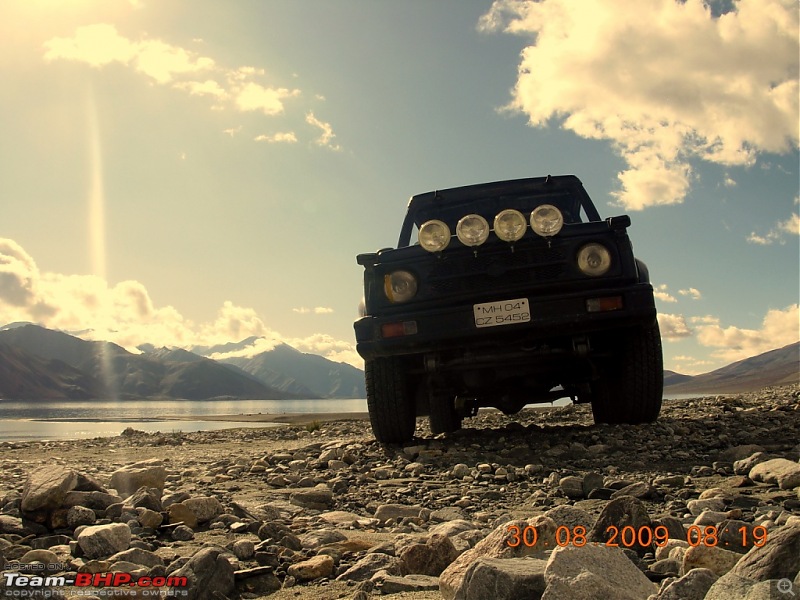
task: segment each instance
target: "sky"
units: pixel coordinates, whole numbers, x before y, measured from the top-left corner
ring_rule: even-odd
[[[635,253],[648,264],[656,292],[666,368],[693,375],[799,340],[800,200],[798,141],[798,6],[794,0],[553,0],[529,1],[421,0],[0,0],[0,324],[26,320],[134,349],[141,343],[189,348],[263,336],[262,349],[279,342],[359,366],[352,326],[362,294],[362,271],[355,254],[395,245],[408,199],[415,193],[488,181],[557,174],[577,174],[604,217],[629,213]]]

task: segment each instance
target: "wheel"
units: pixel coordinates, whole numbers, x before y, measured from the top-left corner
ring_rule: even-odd
[[[433,434],[444,433],[451,433],[460,429],[462,425],[462,417],[457,411],[455,405],[455,394],[442,390],[437,390],[431,386],[429,407],[430,413],[429,418],[431,430]]]
[[[415,426],[415,403],[409,392],[407,380],[400,361],[395,357],[381,357],[365,361],[365,378],[368,409],[373,432],[378,441],[384,443],[403,443],[413,438]]]
[[[611,363],[598,381],[592,384],[592,410],[595,423],[636,424],[655,421],[660,413],[663,393],[663,362],[660,333],[657,322],[651,325],[635,328],[623,335],[617,358]]]

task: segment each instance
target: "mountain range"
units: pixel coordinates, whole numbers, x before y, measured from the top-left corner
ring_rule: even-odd
[[[277,344],[265,351],[255,352],[261,338],[251,337],[238,342],[206,347],[197,346],[188,350],[177,348],[159,348],[146,344],[139,347],[141,354],[134,354],[113,343],[84,340],[78,337],[31,324],[19,323],[0,328],[0,398],[55,400],[109,398],[161,398],[201,400],[214,398],[263,399],[362,398],[366,397],[363,371],[348,364],[335,362],[320,356],[301,352],[284,343]],[[736,362],[706,374],[691,376],[664,370],[665,394],[742,392],[757,390],[765,386],[800,382],[800,342],[784,347]]]
[[[231,359],[241,365],[211,359],[187,350],[142,346],[142,354],[134,354],[113,343],[84,340],[68,334],[31,324],[16,324],[0,329],[0,398],[26,399],[163,398],[201,400],[214,398],[269,399],[365,398],[363,372],[349,365],[334,362],[319,356],[303,353],[283,345],[249,359]],[[274,365],[286,370],[281,373]]]
[[[787,384],[800,382],[800,341],[778,349],[772,350],[759,355],[741,360],[711,372],[695,376],[684,375],[670,371],[664,371],[665,393],[671,394],[688,393],[715,393],[755,391],[766,386]]]

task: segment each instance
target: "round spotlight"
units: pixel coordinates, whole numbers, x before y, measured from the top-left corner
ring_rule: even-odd
[[[564,223],[563,216],[560,210],[553,205],[543,204],[534,209],[530,216],[530,220],[531,226],[535,233],[543,237],[548,237],[556,235],[561,229]]]
[[[457,224],[456,229],[456,234],[458,238],[464,245],[473,247],[481,245],[487,240],[489,233],[489,225],[485,218],[476,214],[470,214],[460,219]]]
[[[508,242],[515,242],[523,237],[527,228],[527,222],[523,214],[516,210],[512,209],[506,209],[497,214],[494,220],[494,230],[496,235],[502,240]]]
[[[439,220],[431,220],[426,222],[420,227],[418,236],[419,242],[423,249],[429,252],[439,252],[448,246],[451,238],[451,234],[446,223]]]

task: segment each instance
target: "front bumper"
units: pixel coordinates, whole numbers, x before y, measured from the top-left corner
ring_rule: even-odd
[[[457,350],[466,346],[473,350],[483,345],[496,345],[500,338],[538,340],[618,329],[655,321],[656,315],[652,286],[648,284],[636,284],[620,288],[594,289],[589,291],[540,297],[528,296],[531,316],[530,322],[479,328],[475,326],[473,304],[461,304],[416,311],[411,304],[407,313],[387,317],[365,316],[354,323],[358,353],[365,359],[388,356],[417,354],[438,351]],[[622,297],[622,305],[620,309],[590,313],[587,307],[587,299]],[[416,333],[383,338],[381,331],[384,325],[414,321]],[[497,298],[498,301],[525,296],[520,294]]]

